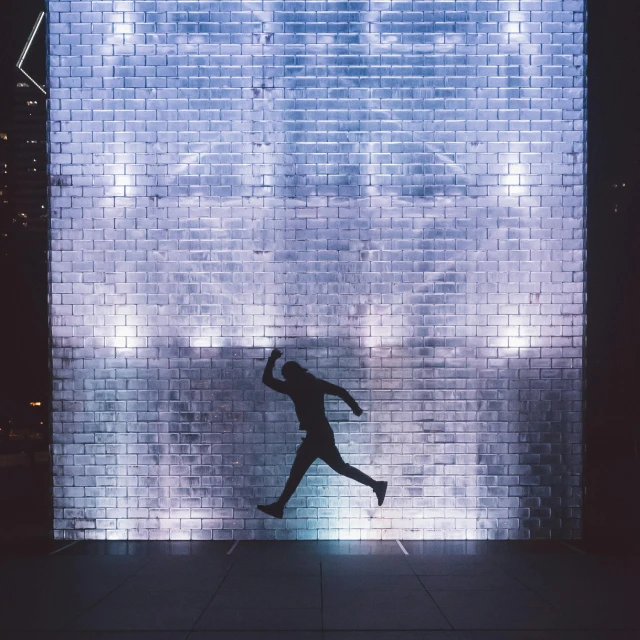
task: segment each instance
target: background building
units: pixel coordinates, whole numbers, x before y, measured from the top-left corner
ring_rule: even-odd
[[[47,166],[46,137],[46,96],[29,82],[20,80],[16,83],[11,140],[12,154],[12,198],[11,202],[14,213],[13,224],[17,226],[16,230],[31,236],[37,234],[42,236],[40,243],[46,248],[46,236],[48,223],[47,204]]]
[[[0,177],[2,181],[0,201],[0,294],[2,298],[2,312],[0,316],[0,330],[5,338],[3,358],[3,397],[0,408],[0,424],[33,428],[48,435],[49,359],[47,302],[48,298],[47,271],[48,227],[46,129],[46,94],[36,85],[45,86],[45,31],[42,27],[30,36],[44,2],[14,3],[8,10],[5,32],[0,40],[0,55],[3,63],[0,67],[0,130],[7,135],[0,136]],[[22,65],[29,78],[15,67],[27,40],[31,43]],[[41,402],[45,409],[39,420],[31,420],[35,412],[30,407],[33,401]]]
[[[9,233],[12,222],[12,214],[10,205],[9,184],[9,174],[10,156],[8,127],[6,131],[0,131],[0,258],[4,267],[6,264],[7,253],[9,249]],[[9,123],[5,122],[5,126]]]

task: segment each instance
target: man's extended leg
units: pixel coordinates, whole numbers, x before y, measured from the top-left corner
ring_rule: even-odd
[[[277,518],[282,518],[284,507],[295,491],[306,472],[317,457],[317,453],[315,447],[308,441],[304,441],[299,447],[287,481],[281,495],[276,502],[269,505],[258,505],[258,509],[267,514]]]
[[[299,447],[288,478],[282,493],[277,502],[283,506],[289,501],[306,472],[317,457],[317,452],[311,443],[304,441]]]
[[[376,481],[366,474],[358,469],[344,462],[335,444],[323,448],[318,457],[328,464],[333,470],[340,474],[372,488],[377,496],[379,507],[383,503],[387,487],[387,482],[381,481]]]

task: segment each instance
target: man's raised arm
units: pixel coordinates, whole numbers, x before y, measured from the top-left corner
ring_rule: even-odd
[[[263,373],[262,382],[270,388],[281,393],[286,393],[286,385],[284,381],[274,378],[273,371],[276,360],[283,354],[279,349],[274,349],[268,359]]]

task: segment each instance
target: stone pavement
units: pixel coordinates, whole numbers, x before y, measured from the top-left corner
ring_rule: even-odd
[[[408,640],[631,640],[640,637],[638,610],[640,559],[636,556],[594,556],[559,542],[402,542],[294,542],[210,542],[76,542],[58,542],[32,547],[33,552],[4,550],[0,558],[0,636],[5,640]]]

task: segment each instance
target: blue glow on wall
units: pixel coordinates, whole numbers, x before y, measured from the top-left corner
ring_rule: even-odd
[[[61,539],[468,539],[571,538],[580,536],[582,357],[584,327],[585,25],[584,0],[244,1],[200,2],[125,1],[63,2],[48,0],[49,132],[51,171],[51,304],[53,391],[54,534]],[[300,485],[283,521],[266,519],[254,507],[279,495],[300,438],[291,403],[260,384],[266,356],[276,346],[323,378],[347,388],[366,412],[358,419],[336,400],[326,406],[345,460],[390,483],[384,507],[375,506],[370,491],[317,465]]]

